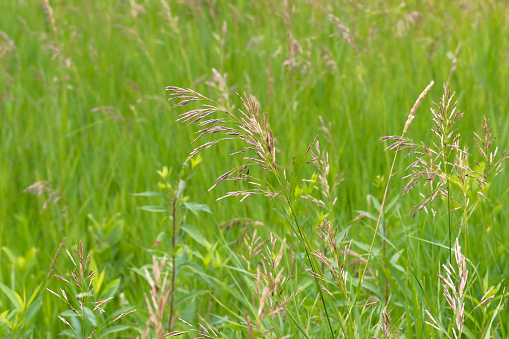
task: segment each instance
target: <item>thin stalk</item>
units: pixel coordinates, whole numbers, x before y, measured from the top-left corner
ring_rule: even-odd
[[[175,258],[176,236],[176,207],[177,199],[175,196],[172,200],[172,227],[173,231],[172,238],[172,282],[171,289],[170,310],[170,314],[168,322],[168,332],[171,332],[172,328],[172,321],[174,313],[174,295],[175,287],[176,271],[175,264],[176,258]]]
[[[311,245],[309,241],[305,235],[294,211],[290,204],[290,213],[296,224],[306,252],[307,257],[311,265],[312,270],[317,274],[319,274],[319,264],[314,259],[311,255],[310,250],[311,252]],[[331,334],[332,338],[334,338],[334,331],[332,325],[330,321],[330,317],[326,306],[325,301],[322,290],[321,285],[318,278],[315,276],[315,281],[317,285],[322,303],[326,314],[328,324]],[[334,307],[336,310],[336,314],[338,317],[338,321],[345,336],[347,336],[346,330],[344,328],[339,314],[336,308]],[[334,303],[331,301],[332,305]]]
[[[382,239],[383,245],[383,253],[385,258],[387,258],[386,251],[386,240],[385,240],[387,235],[386,228],[387,224],[385,220],[384,219],[383,232],[383,236],[384,238]],[[388,292],[389,289],[388,284],[388,280],[386,275],[385,280],[385,303],[387,306],[388,302],[388,297],[389,299]],[[386,270],[387,270],[387,266],[388,265],[384,264]]]
[[[394,168],[397,156],[399,149],[399,145],[395,152],[393,160],[389,174],[382,201],[373,237],[367,259],[361,276],[359,282],[355,296],[354,300],[354,304],[360,292],[372,253],[375,241],[380,225],[381,218],[384,210],[388,190],[391,179],[393,175]],[[415,116],[415,114],[422,100],[434,83],[432,80],[430,83],[419,96],[412,108],[405,124],[401,137],[403,138]]]
[[[372,253],[377,233],[379,228],[382,215],[385,205],[388,190],[391,179],[393,175],[394,166],[396,161],[398,152],[396,150],[394,156],[389,175],[381,205],[380,210],[375,229],[367,259],[361,276],[355,298],[357,299],[358,294],[362,285]]]

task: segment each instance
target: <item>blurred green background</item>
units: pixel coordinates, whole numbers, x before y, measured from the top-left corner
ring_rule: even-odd
[[[450,84],[465,115],[459,127],[463,142],[474,152],[473,131],[480,132],[483,114],[490,118],[502,149],[509,144],[509,1],[310,1],[168,1],[78,1],[50,0],[52,15],[44,1],[2,0],[0,6],[0,282],[27,297],[46,276],[61,239],[67,237],[66,248],[81,240],[93,254],[93,260],[105,273],[105,281],[119,281],[115,294],[123,292],[128,304],[144,310],[143,291],[149,286],[130,269],[150,262],[150,247],[168,226],[160,215],[138,209],[149,201],[131,193],[156,190],[159,179],[155,171],[167,165],[176,174],[192,149],[193,129],[174,121],[183,110],[170,107],[164,88],[169,85],[192,88],[233,108],[241,104],[234,93],[252,93],[269,117],[283,166],[290,165],[293,153],[302,154],[315,135],[320,134],[321,144],[330,151],[332,172],[345,174],[336,206],[337,219],[347,222],[357,215],[356,210],[373,210],[367,194],[381,198],[392,158],[378,139],[382,136],[400,134],[414,100],[432,79],[436,83],[420,107],[408,135],[417,140],[430,140],[432,123],[428,107],[443,94],[442,83]],[[270,229],[282,229],[283,222],[265,198],[255,197],[241,204],[235,198],[214,201],[232,188],[227,184],[207,193],[215,178],[240,160],[224,156],[235,148],[213,148],[205,151],[186,192],[192,201],[209,205],[213,217],[187,217],[205,238],[216,241],[219,222],[243,216],[262,221]],[[55,317],[66,308],[45,292],[41,309],[33,320],[35,337],[51,338],[66,327]],[[500,264],[507,266],[507,211],[502,208],[497,213]],[[395,175],[388,197],[397,197],[405,184],[402,172]],[[404,217],[419,197],[413,192],[399,200]],[[39,181],[48,181],[46,192],[38,196],[23,190]],[[366,227],[349,234],[357,240],[369,242],[374,231]],[[505,170],[497,179],[496,196],[508,189]],[[327,144],[318,116],[331,126],[332,144]],[[193,322],[198,313],[211,311],[195,305],[185,314]],[[125,322],[143,328],[144,314],[140,312]],[[0,293],[0,310],[12,309],[9,299]],[[57,274],[69,267],[63,254],[57,262]],[[232,241],[242,234],[235,228],[225,235]],[[401,172],[409,162],[401,156],[396,165]],[[418,225],[426,218],[421,214],[414,220]],[[162,252],[171,245],[167,242],[158,247]],[[475,223],[485,229],[481,215]],[[508,203],[503,194],[497,204]],[[302,176],[311,176],[311,166]],[[188,239],[190,248],[198,246]],[[200,284],[183,280],[182,284]]]

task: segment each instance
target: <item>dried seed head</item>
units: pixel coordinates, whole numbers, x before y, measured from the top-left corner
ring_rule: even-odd
[[[404,128],[402,135],[403,136],[405,135],[409,127],[415,116],[415,114],[420,104],[424,97],[428,92],[433,85],[435,81],[431,81],[430,83],[419,96],[411,110],[406,122]]]

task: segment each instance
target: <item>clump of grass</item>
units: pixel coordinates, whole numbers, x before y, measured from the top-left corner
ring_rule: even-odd
[[[198,211],[212,213],[207,205],[191,202],[185,194],[189,181],[194,174],[193,170],[201,161],[201,156],[197,157],[190,159],[190,164],[184,163],[175,178],[173,174],[173,169],[166,166],[156,172],[161,180],[159,184],[160,193],[151,191],[132,194],[141,197],[155,197],[164,199],[163,205],[149,206],[141,206],[140,209],[150,212],[161,212],[168,213],[168,217],[163,220],[170,222],[170,228],[167,232],[171,234],[169,261],[165,255],[160,258],[152,256],[152,276],[147,267],[137,271],[146,279],[150,286],[150,296],[145,295],[145,299],[148,309],[149,316],[142,334],[141,339],[149,337],[150,324],[157,338],[183,335],[186,332],[174,330],[179,316],[175,303],[175,294],[180,270],[177,264],[177,257],[178,247],[183,239],[183,229],[195,228],[186,222],[187,210],[196,215]],[[151,248],[159,247],[164,241],[166,232],[161,232]],[[166,310],[168,317],[166,331],[163,324],[165,315]]]
[[[252,317],[245,311],[245,324],[248,329],[248,338],[264,337],[271,334],[274,330],[274,327],[263,327],[264,322],[268,319],[272,318],[276,315],[284,312],[288,303],[292,300],[294,296],[298,291],[288,296],[284,296],[287,291],[285,291],[286,283],[289,279],[288,273],[282,264],[283,255],[286,245],[286,239],[280,242],[280,247],[278,251],[276,247],[278,241],[278,237],[270,233],[270,240],[267,245],[263,247],[263,243],[259,243],[264,251],[259,250],[253,253],[255,260],[261,255],[259,263],[256,267],[255,279],[255,290],[251,292],[252,306],[255,311]]]
[[[93,328],[91,332],[87,332],[88,321],[87,320],[94,311],[100,314],[105,313],[104,307],[113,297],[97,301],[93,301],[94,289],[92,285],[95,277],[95,272],[91,270],[87,271],[90,261],[90,252],[85,256],[82,243],[80,241],[79,245],[75,245],[77,261],[67,249],[66,252],[74,267],[70,274],[73,278],[69,280],[62,276],[55,274],[54,277],[64,282],[69,288],[67,293],[60,287],[60,294],[47,287],[48,291],[57,297],[66,304],[69,308],[80,320],[80,325],[72,320],[68,320],[59,315],[58,318],[66,325],[67,325],[78,338],[92,338],[107,327],[122,318],[136,311],[136,309],[122,313],[105,325],[97,329]]]
[[[468,319],[473,319],[471,315],[474,310],[488,304],[495,298],[495,294],[497,290],[494,286],[490,287],[474,308],[469,314],[465,314],[465,303],[466,293],[469,283],[469,273],[467,267],[467,260],[462,251],[457,238],[453,248],[455,260],[455,268],[449,261],[441,266],[446,271],[444,275],[438,274],[438,278],[442,281],[443,295],[453,314],[450,327],[455,339],[461,338],[464,331],[465,317]],[[427,309],[426,313],[430,321],[426,321],[426,324],[438,330],[450,338],[448,332],[432,315]],[[480,327],[480,337],[483,337],[483,334],[490,330],[492,323],[491,321],[485,328],[486,319],[483,315],[483,321]],[[497,312],[503,299],[503,297],[497,308]],[[469,299],[478,301],[470,296]]]
[[[382,141],[392,141],[386,150],[393,150],[397,153],[403,151],[409,152],[405,157],[412,156],[416,158],[406,169],[412,172],[403,178],[409,180],[403,191],[403,196],[417,187],[420,182],[423,187],[429,187],[428,193],[420,193],[422,200],[411,209],[415,213],[424,210],[428,212],[427,206],[439,196],[443,196],[447,201],[447,210],[450,256],[452,256],[452,245],[453,211],[462,210],[461,224],[462,230],[465,234],[465,241],[468,241],[468,220],[477,204],[471,206],[470,193],[475,187],[480,197],[486,197],[487,188],[491,186],[493,180],[502,170],[502,163],[509,158],[509,152],[505,151],[497,158],[498,147],[492,152],[492,146],[495,139],[492,135],[492,129],[489,125],[489,120],[484,117],[482,127],[482,138],[474,132],[474,139],[477,150],[481,156],[480,160],[473,159],[478,168],[482,168],[481,161],[485,164],[481,173],[476,169],[472,169],[469,163],[472,156],[467,148],[461,144],[457,125],[464,115],[457,107],[457,102],[453,101],[455,93],[444,84],[444,93],[438,103],[433,103],[435,107],[431,109],[434,125],[432,129],[435,139],[428,144],[423,141],[415,141],[404,136],[413,117],[411,113],[402,136],[389,136],[381,138]],[[433,217],[438,213],[431,207]]]
[[[224,135],[197,147],[192,151],[188,159],[192,158],[202,150],[213,146],[221,142],[235,140],[241,141],[244,145],[243,149],[229,155],[243,155],[244,164],[228,171],[217,178],[215,183],[208,191],[225,181],[245,181],[251,188],[235,191],[231,191],[219,199],[234,196],[242,196],[240,202],[253,195],[264,195],[277,201],[287,216],[287,221],[303,246],[315,277],[316,282],[329,330],[331,334],[335,332],[333,328],[319,278],[322,274],[319,262],[312,254],[312,246],[307,234],[304,230],[294,209],[294,192],[296,185],[296,175],[305,163],[296,164],[296,155],[293,156],[291,173],[287,174],[285,169],[281,172],[276,160],[276,151],[273,133],[268,123],[267,114],[260,114],[255,98],[250,95],[239,96],[242,102],[244,110],[239,109],[240,116],[235,115],[213,100],[193,90],[168,85],[165,90],[171,91],[170,100],[179,100],[175,107],[183,106],[194,102],[205,101],[201,109],[193,109],[181,114],[178,121],[201,125],[202,129],[196,132],[197,136],[193,143],[208,134],[222,134]],[[251,165],[257,166],[264,172],[268,172],[277,184],[273,184],[268,177],[251,175]],[[346,334],[342,318],[331,297],[327,297],[330,305],[334,310],[341,330]],[[316,137],[309,145],[304,155],[307,156],[317,141]],[[221,117],[213,116],[219,113],[223,113]],[[306,163],[317,160],[313,159]]]
[[[418,142],[403,136],[389,136],[381,138],[382,141],[389,141],[393,142],[385,149],[400,152],[405,150],[409,151],[406,157],[415,155],[416,159],[405,169],[412,169],[411,173],[404,177],[410,179],[403,190],[403,195],[410,193],[421,181],[424,186],[430,186],[430,192],[423,196],[423,200],[411,209],[417,211],[425,209],[428,204],[435,200],[437,196],[442,195],[448,199],[448,212],[453,212],[453,200],[451,185],[457,185],[462,193],[462,198],[456,200],[466,208],[467,203],[466,196],[471,188],[471,180],[477,181],[480,190],[480,194],[484,196],[484,192],[492,181],[502,170],[502,162],[509,158],[509,152],[504,151],[497,160],[498,146],[493,153],[491,149],[494,139],[492,135],[492,129],[489,125],[489,119],[483,116],[482,137],[474,133],[474,139],[477,149],[486,165],[482,173],[471,169],[467,161],[471,156],[467,148],[460,146],[460,136],[456,125],[464,115],[457,108],[457,102],[453,102],[454,93],[444,85],[444,94],[438,104],[434,103],[437,110],[431,109],[435,126],[432,130],[436,138],[428,145],[422,141]],[[480,162],[474,159],[475,164],[482,168]],[[453,178],[451,173],[455,173],[458,179]]]

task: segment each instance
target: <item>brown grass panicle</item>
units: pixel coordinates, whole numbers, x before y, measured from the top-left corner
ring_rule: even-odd
[[[24,193],[31,193],[39,197],[47,193],[47,197],[43,204],[41,209],[41,213],[45,211],[50,204],[56,204],[60,202],[62,198],[62,194],[57,190],[52,187],[53,183],[49,181],[37,181],[23,190]],[[63,217],[67,216],[65,212],[69,209],[67,205],[62,206]]]
[[[249,189],[229,192],[218,200],[231,196],[242,196],[241,202],[249,196],[261,194],[273,198],[277,196],[287,187],[280,176],[276,162],[276,150],[272,131],[269,126],[266,114],[260,114],[255,98],[251,95],[239,96],[245,110],[239,109],[240,116],[234,115],[221,105],[191,89],[185,89],[168,85],[165,89],[172,92],[170,100],[179,100],[175,107],[186,105],[193,102],[202,101],[208,102],[199,109],[194,109],[181,114],[177,121],[186,122],[190,125],[197,124],[203,128],[195,133],[199,134],[192,143],[196,142],[204,136],[211,134],[222,134],[222,136],[197,147],[189,155],[188,160],[204,149],[209,148],[223,141],[238,140],[244,144],[244,148],[229,155],[243,155],[244,164],[228,171],[217,178],[215,183],[209,190],[214,188],[224,181],[232,181],[236,182],[240,180],[246,181],[254,187]],[[274,174],[280,183],[281,189],[277,190],[269,184],[266,180],[250,176],[250,168],[253,164],[266,171]],[[222,113],[223,117],[216,117]]]
[[[385,339],[394,339],[398,337],[398,333],[403,328],[399,328],[393,331],[391,331],[392,327],[392,321],[390,316],[388,312],[383,310],[382,315],[382,320],[380,323],[380,328],[385,337]],[[377,337],[373,337],[373,339],[380,339]]]
[[[335,175],[333,179],[330,179],[330,165],[328,152],[321,151],[319,141],[315,138],[314,146],[315,150],[309,150],[312,159],[310,161],[314,166],[318,173],[318,183],[314,187],[323,197],[317,198],[310,195],[302,196],[300,198],[309,199],[319,207],[322,208],[332,214],[333,207],[337,201],[337,197],[334,196],[334,191],[344,179],[344,174],[342,173]],[[311,179],[303,179],[304,182],[316,183],[316,181]],[[328,134],[327,137],[329,139]]]
[[[457,167],[459,169],[466,169],[466,173],[472,173],[469,169],[465,167],[465,162],[461,161],[464,155],[469,155],[466,151],[460,149],[459,144],[459,135],[455,126],[465,113],[460,113],[456,106],[458,102],[452,102],[454,94],[451,90],[444,85],[444,94],[438,104],[434,103],[437,109],[431,109],[435,126],[432,130],[438,141],[431,141],[431,146],[427,146],[424,142],[416,142],[409,138],[403,136],[389,136],[380,138],[383,141],[392,141],[392,144],[388,146],[385,150],[393,150],[397,153],[406,150],[410,151],[405,157],[412,155],[416,156],[416,160],[409,165],[406,170],[411,169],[412,173],[403,178],[410,180],[403,190],[403,195],[406,194],[416,187],[419,182],[423,181],[425,186],[430,185],[430,193],[424,196],[422,201],[411,209],[416,212],[426,208],[427,204],[435,199],[439,195],[449,197],[449,169],[455,168],[455,164],[451,157],[454,152],[463,154],[459,156],[460,162]],[[406,122],[411,121],[412,112]],[[404,134],[409,126],[405,125]]]
[[[434,103],[436,110],[431,108],[434,124],[432,131],[436,139],[431,141],[431,145],[426,145],[423,141],[418,142],[403,136],[384,136],[380,140],[393,142],[384,150],[392,150],[396,152],[409,151],[405,157],[412,156],[417,158],[405,169],[413,171],[403,178],[409,180],[403,191],[403,196],[412,190],[421,182],[430,187],[430,192],[426,195],[421,194],[424,199],[411,209],[417,212],[426,209],[426,205],[440,195],[453,199],[451,185],[452,184],[458,187],[461,193],[461,198],[457,200],[458,205],[462,206],[465,211],[468,206],[469,200],[466,194],[472,189],[472,185],[476,182],[482,196],[494,177],[502,171],[502,163],[509,158],[509,152],[505,151],[496,159],[498,148],[491,152],[492,144],[496,137],[492,137],[492,129],[489,125],[489,119],[483,118],[482,137],[474,132],[474,140],[478,151],[485,165],[482,173],[472,169],[469,164],[470,154],[468,148],[460,146],[460,136],[456,125],[464,115],[457,109],[457,102],[453,102],[454,93],[444,85],[444,93],[439,103]],[[451,212],[462,207],[454,207],[450,201],[447,212]],[[474,159],[475,164],[482,168],[480,162]],[[409,115],[407,123],[412,119]]]
[[[264,246],[264,251],[256,251],[254,259],[259,258],[259,265],[256,266],[256,273],[254,273],[256,290],[251,292],[251,296],[253,309],[258,311],[250,317],[247,311],[245,313],[245,322],[242,324],[248,328],[248,338],[264,337],[272,332],[275,328],[263,328],[263,323],[266,318],[273,317],[285,311],[287,305],[300,290],[293,292],[288,296],[285,291],[286,283],[290,278],[285,272],[285,266],[281,265],[286,244],[286,239],[279,241],[277,236],[271,233],[270,240],[266,243],[260,244]],[[280,243],[278,251],[277,249],[278,241]]]
[[[465,317],[470,318],[473,311],[479,307],[487,304],[495,298],[495,287],[490,287],[478,303],[469,314],[465,314],[465,299],[469,273],[467,267],[467,260],[461,251],[461,247],[457,238],[453,248],[455,263],[454,267],[448,260],[446,264],[441,264],[445,272],[444,275],[438,274],[438,278],[442,281],[443,291],[443,295],[453,314],[453,325],[451,327],[455,339],[461,338],[465,321]],[[430,320],[426,324],[444,333],[448,333],[437,321],[427,309],[426,312]],[[482,337],[482,331],[486,329],[483,324],[480,337]]]
[[[191,110],[181,114],[178,120],[190,124],[198,124],[202,127],[193,143],[205,135],[221,133],[220,137],[196,147],[190,154],[189,159],[196,155],[203,149],[211,147],[222,141],[237,140],[244,144],[244,148],[230,155],[246,154],[243,158],[245,163],[228,171],[217,178],[215,183],[210,189],[227,180],[236,182],[242,180],[255,187],[237,191],[231,191],[219,199],[231,196],[242,196],[241,201],[252,195],[264,195],[276,200],[287,215],[287,222],[297,236],[299,241],[304,247],[313,272],[319,276],[321,272],[319,261],[311,254],[312,250],[311,242],[303,228],[301,222],[294,209],[294,196],[292,192],[296,186],[296,178],[300,170],[306,164],[298,162],[300,167],[296,167],[296,155],[293,156],[291,171],[288,177],[285,168],[280,173],[280,168],[276,162],[276,152],[274,136],[268,124],[267,115],[259,113],[258,106],[254,97],[250,95],[239,96],[245,109],[239,109],[241,115],[234,115],[216,102],[191,89],[185,89],[169,85],[166,90],[171,91],[170,99],[179,101],[175,106],[183,106],[194,102],[205,101],[201,108]],[[315,276],[315,280],[325,314],[325,318],[331,335],[333,335],[334,331],[326,304],[326,298],[331,305],[333,301],[329,294],[324,295],[321,285],[320,279]],[[250,174],[251,165],[272,174],[277,183],[273,186],[267,177],[255,177]],[[306,157],[317,139],[316,137],[308,147],[304,155]],[[346,330],[341,323],[342,331],[346,334]],[[340,319],[339,313],[335,307],[336,315]]]
[[[345,300],[349,303],[349,298],[346,287],[348,275],[345,268],[346,260],[350,250],[351,242],[345,245],[343,249],[340,249],[346,237],[346,232],[338,243],[338,224],[335,228],[331,223],[324,219],[322,225],[319,225],[321,232],[316,232],[318,236],[326,246],[324,252],[314,251],[312,253],[330,272],[335,284],[345,296]],[[324,286],[322,287],[327,293],[331,294]],[[332,260],[328,257],[327,252],[332,256]]]
[[[166,256],[159,260],[153,255],[152,271],[151,275],[147,268],[144,268],[145,277],[150,286],[149,296],[144,292],[144,296],[147,306],[149,314],[149,317],[140,338],[144,339],[148,338],[150,325],[151,325],[157,339],[161,339],[165,337],[172,337],[181,335],[187,333],[184,331],[172,331],[164,334],[164,317],[165,307],[172,292],[172,287],[169,278],[169,272],[164,270],[166,262]],[[178,316],[177,312],[170,311],[171,317],[169,324],[170,329],[174,327]]]
[[[478,134],[474,132],[474,139],[476,146],[476,148],[482,159],[484,166],[482,166],[478,161],[474,160],[475,164],[481,168],[484,167],[476,178],[477,179],[480,190],[479,194],[486,197],[486,193],[494,177],[495,177],[502,172],[502,163],[508,159],[509,159],[509,151],[504,150],[497,159],[498,147],[492,150],[493,143],[498,136],[499,135],[493,137],[492,133],[493,129],[490,125],[490,120],[483,116],[482,133],[482,138]]]
[[[121,318],[130,314],[136,311],[136,309],[121,314],[111,321],[99,329],[95,329],[89,334],[85,334],[85,326],[87,315],[85,310],[88,306],[93,307],[92,312],[96,311],[100,313],[105,313],[104,305],[113,299],[113,297],[98,301],[92,301],[90,300],[94,293],[94,289],[92,285],[95,277],[95,272],[91,270],[87,270],[91,258],[89,253],[85,256],[82,243],[80,240],[79,245],[75,245],[75,249],[77,254],[77,261],[67,249],[66,252],[74,267],[70,274],[73,279],[67,279],[64,277],[56,274],[53,276],[79,291],[76,295],[72,297],[67,295],[64,289],[60,288],[60,294],[48,288],[45,289],[67,304],[71,311],[79,317],[82,323],[82,329],[83,333],[79,334],[73,326],[62,316],[58,316],[61,321],[71,329],[74,333],[83,338],[87,335],[87,338],[91,338],[111,324],[117,321]]]
[[[245,234],[243,238],[244,244],[246,245],[248,253],[247,254],[247,258],[241,253],[238,255],[244,260],[247,265],[248,272],[251,268],[251,264],[254,258],[256,258],[263,251],[265,243],[269,240],[262,240],[261,236],[256,233],[259,232],[255,229],[253,232],[252,236]]]
[[[289,279],[285,272],[287,268],[282,263],[284,253],[286,246],[286,239],[279,241],[277,236],[271,233],[269,238],[264,242],[255,230],[252,236],[246,235],[244,237],[245,243],[248,248],[250,254],[249,259],[241,256],[247,263],[248,270],[255,279],[254,284],[255,288],[251,290],[251,300],[252,306],[244,310],[244,321],[239,323],[246,328],[246,338],[250,339],[268,337],[273,338],[274,327],[265,326],[273,322],[265,321],[285,312],[287,304],[300,292],[300,288],[296,291],[286,296],[286,283]],[[182,319],[178,319],[192,328],[189,330],[196,333],[198,338],[224,338],[219,328],[214,328],[206,323],[199,323],[197,328],[194,326]],[[282,338],[290,338],[293,334],[282,336]],[[256,263],[256,268],[252,264]]]

